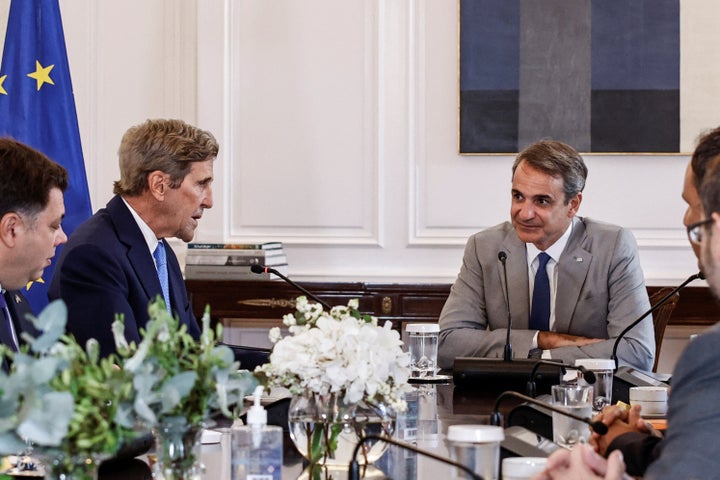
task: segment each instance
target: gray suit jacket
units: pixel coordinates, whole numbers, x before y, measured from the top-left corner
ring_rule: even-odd
[[[558,263],[558,271],[554,331],[607,340],[583,347],[563,347],[552,350],[551,357],[572,364],[576,358],[610,358],[615,337],[629,324],[641,316],[650,306],[634,237],[627,229],[575,216],[571,235]],[[510,222],[506,222],[471,236],[465,249],[462,267],[440,316],[439,366],[450,369],[456,356],[502,357],[509,313],[506,305],[503,267],[497,256],[500,251],[506,252],[508,294],[513,327],[511,342],[515,357],[524,358],[528,356],[535,330],[529,330],[530,298],[526,246],[517,236]],[[619,364],[627,364],[643,370],[650,370],[653,364],[655,347],[652,317],[648,317],[624,337],[618,348]]]
[[[720,325],[717,325],[706,333],[693,340],[680,357],[674,370],[668,406],[668,425],[665,437],[659,444],[660,455],[649,467],[644,478],[648,480],[669,479],[720,479],[720,457],[718,453],[717,441],[720,430],[720,355]]]

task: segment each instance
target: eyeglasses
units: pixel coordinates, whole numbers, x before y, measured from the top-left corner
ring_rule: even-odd
[[[687,233],[689,238],[691,242],[698,244],[702,242],[703,234],[703,228],[708,225],[715,221],[711,218],[692,224],[687,227]]]

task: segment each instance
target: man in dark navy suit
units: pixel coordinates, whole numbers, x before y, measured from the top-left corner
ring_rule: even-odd
[[[165,238],[176,237],[188,243],[192,239],[204,210],[212,207],[213,163],[220,147],[212,134],[179,120],[149,120],[129,129],[124,135],[118,152],[121,177],[114,185],[114,196],[106,206],[77,228],[59,256],[49,290],[50,299],[62,298],[68,306],[68,329],[82,345],[89,337],[99,340],[102,354],[107,355],[116,350],[111,325],[117,313],[124,316],[126,340],[140,342],[140,330],[148,322],[148,303],[159,295],[164,298],[166,305],[195,338],[199,338],[200,330],[192,311],[178,261]]]
[[[0,342],[16,351],[22,343],[22,331],[37,336],[37,331],[25,315],[33,312],[18,289],[41,277],[44,269],[49,266],[58,246],[66,242],[67,238],[61,225],[65,212],[63,194],[68,184],[68,175],[65,169],[39,152],[10,138],[0,138]]]

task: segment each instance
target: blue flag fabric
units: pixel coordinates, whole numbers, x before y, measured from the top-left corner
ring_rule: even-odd
[[[11,0],[2,61],[0,65],[0,136],[10,136],[35,148],[66,168],[69,174],[69,185],[65,195],[66,214],[62,227],[68,235],[92,213],[69,68],[58,0]],[[34,311],[38,314],[48,302],[47,290],[55,263],[44,271],[42,280],[31,283],[25,293]]]

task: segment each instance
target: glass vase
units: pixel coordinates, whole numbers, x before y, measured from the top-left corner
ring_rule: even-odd
[[[160,425],[153,429],[156,440],[156,449],[157,460],[154,466],[154,478],[166,480],[200,480],[205,468],[200,462],[200,441],[202,430],[206,424],[194,425],[188,424],[186,418],[180,416],[166,418]]]
[[[342,401],[342,394],[320,395],[316,393],[293,397],[289,406],[288,419],[291,438],[299,452],[312,464],[347,468],[352,458],[353,452],[361,437],[369,435],[380,435],[391,437],[395,427],[395,415],[391,410],[383,405],[371,407],[363,402],[350,405]],[[371,464],[379,459],[387,448],[388,444],[377,440],[367,440],[360,449],[357,458],[361,465]]]

